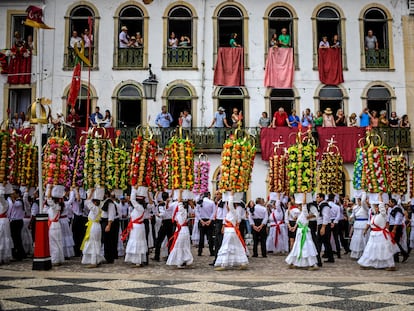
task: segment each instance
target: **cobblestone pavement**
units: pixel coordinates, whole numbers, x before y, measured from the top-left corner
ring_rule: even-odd
[[[284,261],[285,256],[270,255],[266,258],[250,258],[249,270],[239,270],[215,271],[208,264],[214,259],[206,254],[200,257],[194,252],[194,265],[185,269],[178,269],[166,266],[164,262],[150,261],[149,267],[135,268],[123,262],[122,257],[113,264],[105,264],[93,269],[88,269],[81,265],[79,258],[69,260],[62,266],[54,267],[49,271],[32,271],[32,261],[28,259],[22,262],[16,262],[0,266],[0,299],[2,310],[179,310],[328,310],[414,310],[414,260],[410,257],[407,263],[397,264],[398,270],[393,272],[382,270],[360,270],[356,262],[346,255],[332,264],[326,263],[319,271],[311,271],[300,269],[289,269]]]

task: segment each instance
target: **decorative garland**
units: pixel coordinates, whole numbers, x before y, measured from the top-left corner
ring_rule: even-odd
[[[286,178],[287,172],[288,155],[285,153],[281,155],[276,154],[276,150],[274,155],[269,158],[269,191],[272,192],[283,193],[281,192],[289,193],[289,188],[288,179]]]
[[[199,158],[199,161],[196,161],[194,167],[194,185],[193,192],[196,194],[201,194],[207,192],[208,190],[209,177],[210,163],[207,158],[208,157],[201,154]],[[204,160],[201,160],[202,156],[204,156]]]
[[[100,187],[105,187],[107,174],[108,162],[111,160],[107,157],[111,147],[109,139],[105,137],[107,135],[100,135],[96,132],[92,131],[89,135],[86,141],[85,146],[84,178],[84,188],[86,189]]]
[[[54,136],[49,138],[45,147],[43,159],[44,187],[48,184],[53,185],[65,185],[68,175],[69,165],[70,143],[67,139],[59,136]]]
[[[331,151],[322,154],[321,164],[318,171],[317,184],[318,192],[326,194],[342,194],[342,181],[343,163],[343,159],[339,152],[335,153]]]
[[[364,157],[366,153],[365,148],[361,147],[356,149],[356,159],[354,163],[353,182],[353,187],[355,190],[359,190],[367,188],[366,187],[366,177],[364,167]]]
[[[14,132],[10,137],[9,143],[8,154],[8,180],[10,184],[15,184],[17,183],[18,163],[19,159],[18,148],[19,143],[20,143],[15,134]]]
[[[408,182],[407,177],[408,167],[406,158],[401,154],[397,156],[389,156],[388,159],[389,166],[388,175],[389,191],[394,194],[404,195],[407,191],[408,187]]]
[[[366,178],[367,192],[372,193],[377,193],[382,192],[387,193],[388,191],[387,173],[388,169],[388,165],[387,161],[385,161],[387,153],[387,148],[383,146],[376,146],[371,143],[367,148],[366,156],[364,158],[364,167]]]
[[[130,162],[130,157],[128,152],[122,148],[118,147],[110,148],[108,154],[108,159],[107,182],[106,186],[110,190],[115,189],[126,190],[128,185],[128,169]]]
[[[72,157],[72,161],[70,167],[72,171],[72,177],[70,181],[69,180],[69,184],[70,182],[72,187],[79,187],[77,188],[83,187],[84,179],[84,169],[85,149],[85,145],[81,144],[79,145],[75,145],[73,149]]]
[[[174,136],[169,140],[168,145],[169,165],[169,177],[171,181],[171,189],[181,189],[192,190],[194,185],[194,145],[192,141],[188,139],[179,138]]]
[[[6,178],[6,174],[8,170],[8,167],[10,167],[10,163],[8,163],[8,152],[9,147],[10,135],[8,131],[0,131],[0,144],[1,148],[0,165],[0,183],[5,183],[7,179]]]
[[[37,165],[38,161],[37,157],[38,155],[38,151],[37,147],[30,144],[21,143],[19,144],[20,148],[20,158],[19,165],[17,169],[17,180],[16,178],[17,185],[20,185],[29,187],[33,187],[37,186],[37,174],[38,170]]]

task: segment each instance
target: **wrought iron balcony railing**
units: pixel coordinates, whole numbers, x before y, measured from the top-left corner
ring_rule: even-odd
[[[118,62],[116,67],[121,68],[143,68],[143,48],[141,47],[138,47],[134,48],[118,48],[118,55],[117,60]]]
[[[64,56],[64,66],[69,69],[73,69],[74,65],[75,67],[75,62],[76,56],[73,48],[69,47],[68,46],[67,51]],[[94,47],[91,47],[91,55],[90,60],[92,67],[93,65]],[[87,59],[89,56],[89,48],[85,48],[84,50],[84,54]]]
[[[180,47],[176,48],[167,48],[167,67],[192,67],[193,65],[193,47]]]
[[[387,49],[371,50],[371,49],[365,51],[366,68],[389,68],[389,50]]]

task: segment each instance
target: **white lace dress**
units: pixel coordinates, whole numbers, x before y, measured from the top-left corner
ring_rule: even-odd
[[[101,217],[101,213],[100,206],[97,206],[88,200],[84,203],[89,209],[87,229],[81,248],[82,252],[82,264],[97,265],[101,263],[105,260],[101,253],[101,240],[102,234],[100,222]]]
[[[286,253],[289,251],[288,238],[288,231],[287,226],[284,221],[284,214],[283,210],[280,206],[280,202],[276,202],[276,208],[272,212],[269,217],[270,227],[266,242],[266,248],[268,252],[279,253]]]
[[[228,203],[229,209],[225,217],[224,222],[225,220],[224,226],[225,225],[222,244],[218,252],[217,257],[215,264],[216,267],[229,267],[247,265],[248,263],[248,259],[246,254],[246,250],[236,232],[236,226],[239,221],[238,217],[233,205],[231,199]]]
[[[12,254],[13,242],[11,236],[9,219],[7,218],[8,204],[4,197],[4,191],[0,190],[0,247],[0,264],[4,263],[8,263],[12,258]]]
[[[363,203],[362,206],[358,205],[354,206],[351,216],[354,220],[353,233],[350,244],[350,248],[351,252],[350,257],[358,259],[361,257],[369,237],[368,233],[364,235],[364,230],[368,222],[368,207]]]
[[[291,251],[285,260],[289,264],[299,267],[309,267],[313,266],[317,264],[317,251],[311,235],[311,231],[308,225],[308,213],[307,208],[305,203],[302,207],[302,210],[298,217],[297,222],[298,226],[295,240]]]
[[[131,203],[134,208],[130,216],[130,223],[127,225],[130,229],[129,237],[125,252],[125,262],[129,262],[138,265],[145,263],[147,260],[148,247],[146,239],[146,235],[144,222],[144,207],[136,201],[136,189],[133,188],[131,194]]]
[[[47,199],[48,210],[49,232],[49,243],[51,259],[52,264],[59,264],[64,262],[63,244],[62,237],[62,230],[59,221],[61,206],[53,201],[53,199]]]
[[[193,257],[191,251],[191,243],[189,229],[187,225],[187,218],[188,214],[182,203],[180,202],[175,209],[173,216],[173,220],[175,221],[176,225],[176,229],[174,235],[173,244],[173,248],[168,256],[167,265],[171,265],[182,266],[183,264],[190,265],[193,263]]]
[[[74,245],[73,234],[70,228],[68,214],[68,209],[71,207],[65,201],[65,207],[63,211],[60,216],[59,221],[62,231],[62,235],[63,247],[64,257],[67,258],[74,257],[75,253],[74,252]]]
[[[399,250],[397,245],[392,243],[388,228],[386,230],[387,216],[384,204],[382,202],[379,206],[379,213],[371,216],[370,223],[371,227],[371,231],[369,235],[369,238],[362,255],[358,261],[358,264],[364,267],[382,268],[395,267],[394,254]]]

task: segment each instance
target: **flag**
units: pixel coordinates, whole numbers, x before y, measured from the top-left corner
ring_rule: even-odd
[[[79,61],[75,66],[74,68],[72,80],[70,89],[67,101],[72,107],[74,107],[80,90],[81,84],[81,65]]]
[[[27,14],[26,21],[23,23],[27,26],[35,28],[50,29],[54,29],[54,28],[47,25],[43,22],[43,9],[35,6],[29,6],[26,10]]]

